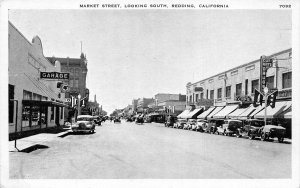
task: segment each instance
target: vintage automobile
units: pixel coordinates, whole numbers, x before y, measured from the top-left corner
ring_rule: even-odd
[[[223,125],[224,123],[224,119],[212,119],[208,120],[208,125],[205,131],[206,132],[213,134],[215,134],[217,132],[217,128]]]
[[[101,124],[103,120],[100,116],[93,116],[94,120],[94,123],[99,126],[101,126]]]
[[[177,117],[171,116],[169,118],[168,116],[165,123],[165,127],[173,127],[177,119]]]
[[[198,119],[196,123],[196,131],[204,132],[204,127],[206,127],[207,121],[207,120],[202,119]]]
[[[185,119],[178,119],[173,127],[175,128],[182,129],[183,129],[183,128],[187,122],[187,120]]]
[[[250,139],[254,139],[261,136],[259,133],[259,129],[264,126],[264,122],[263,120],[255,119],[247,119],[243,121],[243,127],[239,128],[238,129],[238,134],[235,136],[240,137],[244,136],[249,138]]]
[[[195,129],[197,120],[195,119],[189,119],[187,122],[187,130],[193,130],[193,127],[195,131]]]
[[[224,124],[221,126],[217,127],[217,129],[216,133],[218,134],[222,134],[226,136],[230,136],[238,134],[238,129],[242,127],[243,126],[242,121],[238,120],[230,119],[228,120],[224,120]]]
[[[80,115],[77,117],[77,121],[73,124],[71,126],[71,130],[74,132],[86,132],[93,133],[95,129],[94,117],[89,115]]]
[[[284,141],[284,137],[286,132],[286,129],[284,127],[275,125],[266,125],[262,127],[261,127],[259,131],[259,132],[261,136],[261,140],[265,141],[268,140],[270,139],[268,138],[273,138],[277,137],[279,142],[283,142]]]
[[[135,120],[131,117],[129,117],[125,120],[128,122],[133,122]]]
[[[121,123],[121,119],[119,117],[115,117],[117,118],[114,118],[114,123]]]
[[[140,116],[136,118],[135,123],[138,124],[143,124],[144,122],[144,118],[141,116]]]

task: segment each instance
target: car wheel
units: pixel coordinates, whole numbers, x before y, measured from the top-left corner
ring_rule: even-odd
[[[262,141],[266,141],[266,134],[264,133],[261,134],[261,139]]]
[[[284,138],[282,137],[278,137],[278,140],[281,144],[284,140]]]

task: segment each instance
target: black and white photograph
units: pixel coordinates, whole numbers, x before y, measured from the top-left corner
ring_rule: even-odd
[[[299,187],[299,120],[297,116],[299,91],[299,2],[293,1],[243,1],[223,1],[211,3],[198,1],[189,2],[185,1],[78,1],[61,3],[48,1],[44,3],[13,1],[1,1],[1,58],[3,62],[1,91],[1,118],[5,122],[1,128],[1,187],[105,187]]]

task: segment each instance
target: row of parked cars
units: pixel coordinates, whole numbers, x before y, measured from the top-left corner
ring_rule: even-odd
[[[278,142],[283,142],[285,134],[285,128],[281,126],[273,125],[264,125],[264,120],[254,119],[239,120],[237,119],[211,119],[207,120],[199,119],[188,119],[190,120],[183,119],[169,118],[164,125],[167,127],[172,127],[174,128],[190,130],[215,134],[229,136],[243,137],[247,137],[251,139],[259,138],[265,141],[270,139],[268,138],[278,138]]]

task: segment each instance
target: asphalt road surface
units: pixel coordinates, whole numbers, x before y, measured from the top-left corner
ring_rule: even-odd
[[[63,137],[57,137],[43,143],[47,148],[39,149],[29,153],[19,152],[10,152],[10,178],[55,179],[113,179],[117,178],[126,179],[142,179],[146,178],[155,179],[204,179],[211,178],[215,179],[224,178],[238,179],[283,178],[291,178],[291,144],[272,142],[265,142],[258,140],[254,140],[216,135],[185,130],[169,128],[164,127],[163,124],[151,123],[140,125],[133,123],[129,123],[122,120],[122,124],[115,124],[110,122],[106,122],[100,127],[96,127],[96,133],[92,134],[67,134]]]

